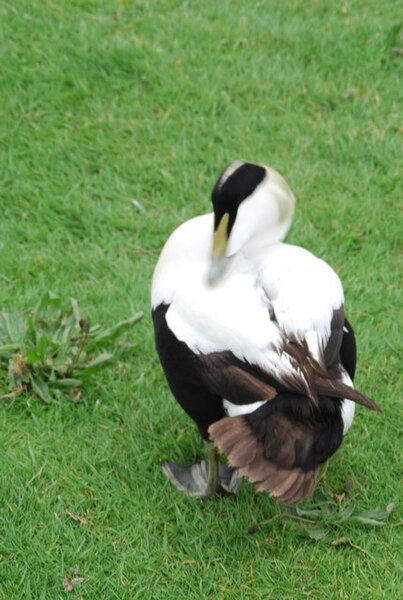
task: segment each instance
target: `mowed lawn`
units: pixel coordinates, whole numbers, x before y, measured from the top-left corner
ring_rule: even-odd
[[[401,467],[402,463],[399,339],[402,325],[398,248],[401,241],[402,87],[402,14],[400,2],[391,0],[245,2],[240,0],[194,2],[167,0],[12,0],[0,3],[0,309],[28,310],[47,289],[78,300],[85,316],[106,326],[143,309],[145,316],[128,337],[137,347],[119,364],[95,378],[78,405],[67,399],[48,405],[33,397],[0,400],[0,600],[68,598],[90,599],[339,599],[398,598],[402,591]],[[396,513],[380,528],[347,522],[319,541],[304,538],[279,517],[252,535],[246,531],[253,523],[270,519],[283,510],[272,500],[243,482],[238,498],[202,502],[183,497],[171,487],[158,466],[166,458],[189,462],[202,455],[203,446],[194,426],[171,397],[156,357],[149,308],[149,289],[153,266],[169,233],[184,220],[209,210],[209,193],[219,172],[236,157],[268,163],[282,172],[297,196],[296,216],[288,241],[305,246],[334,266],[344,282],[347,314],[355,327],[359,346],[357,386],[383,406],[382,415],[357,408],[355,424],[331,463],[314,497],[304,508],[341,491],[346,481],[354,481],[347,497],[339,496],[340,508],[354,504],[360,512],[396,503]],[[2,371],[0,395],[6,392],[7,373]],[[69,593],[62,584],[75,578],[76,587]]]

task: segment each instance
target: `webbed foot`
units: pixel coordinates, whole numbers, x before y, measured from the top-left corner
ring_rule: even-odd
[[[177,489],[190,496],[194,497],[211,499],[218,495],[236,494],[238,483],[238,470],[223,464],[218,464],[218,478],[211,476],[210,461],[203,460],[190,466],[184,466],[168,461],[162,464],[162,469]]]

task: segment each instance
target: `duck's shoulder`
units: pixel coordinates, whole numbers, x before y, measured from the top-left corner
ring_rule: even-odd
[[[206,245],[208,250],[210,249],[209,241],[211,241],[214,218],[212,213],[195,217],[183,223],[174,230],[168,238],[161,252],[161,258],[168,253],[179,253],[185,250],[191,250],[195,253],[203,250],[203,256],[206,251]]]
[[[280,243],[267,248],[265,252],[258,253],[255,257],[256,270],[259,274],[260,281],[265,289],[275,296],[279,293],[293,293],[297,292],[303,296],[324,296],[323,301],[327,298],[334,298],[338,304],[343,302],[343,288],[339,277],[333,268],[325,261],[304,248],[290,244]]]
[[[324,260],[305,248],[300,246],[286,243],[277,243],[268,246],[260,251],[256,251],[253,258],[260,263],[261,267],[266,268],[282,270],[285,267],[301,273],[301,269],[311,269],[318,271],[326,272],[337,277],[337,275],[333,268]]]
[[[207,265],[211,244],[211,239],[213,227],[213,214],[208,214],[193,218],[185,222],[172,232],[162,249],[153,274],[151,289],[152,303],[153,307],[163,303],[170,303],[174,292],[186,279],[189,273],[199,265],[203,264]]]

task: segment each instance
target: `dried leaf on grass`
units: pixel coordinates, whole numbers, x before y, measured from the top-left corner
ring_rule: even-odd
[[[360,551],[368,556],[372,558],[374,558],[369,552],[360,546],[352,542],[350,538],[344,536],[334,540],[331,542],[331,546],[335,547],[342,546],[349,546],[355,549]]]
[[[65,577],[63,581],[63,587],[67,592],[71,592],[73,591],[75,587],[81,585],[84,581],[84,577],[75,577],[69,578],[71,577]]]
[[[89,520],[87,518],[76,515],[67,509],[65,509],[65,514],[71,519],[75,522],[79,523],[80,527],[83,527],[89,524]]]

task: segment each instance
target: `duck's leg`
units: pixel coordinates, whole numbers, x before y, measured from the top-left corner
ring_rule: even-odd
[[[205,441],[208,459],[199,462],[191,466],[184,466],[169,462],[165,462],[162,466],[163,471],[169,478],[176,488],[190,496],[202,498],[213,498],[217,495],[228,494],[235,494],[238,484],[237,469],[229,467],[218,462],[218,454],[212,442]]]

